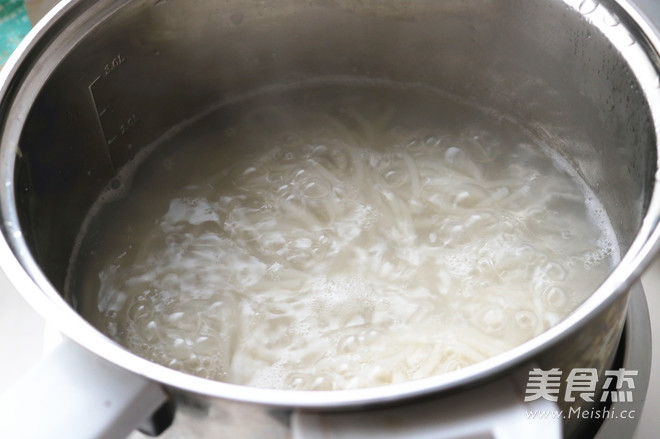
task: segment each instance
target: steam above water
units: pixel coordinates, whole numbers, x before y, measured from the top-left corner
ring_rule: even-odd
[[[345,389],[382,385],[431,376],[460,368],[508,350],[553,326],[578,306],[605,278],[619,254],[606,216],[597,201],[560,161],[513,122],[440,95],[412,88],[330,85],[269,93],[224,106],[168,139],[136,170],[128,196],[105,204],[95,213],[78,257],[72,289],[85,316],[102,331],[135,353],[160,364],[211,379],[259,387],[294,389]],[[79,291],[99,292],[82,296]]]

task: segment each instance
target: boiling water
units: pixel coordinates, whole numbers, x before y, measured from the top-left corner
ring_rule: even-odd
[[[394,383],[451,371],[504,352],[555,325],[581,303],[607,275],[618,254],[609,223],[599,204],[562,161],[510,120],[440,94],[411,87],[353,86],[338,84],[268,92],[222,106],[169,134],[146,160],[124,171],[123,178],[113,182],[92,213],[70,277],[70,289],[82,313],[100,329],[133,352],[157,363],[203,377],[252,386],[292,389],[346,389]]]

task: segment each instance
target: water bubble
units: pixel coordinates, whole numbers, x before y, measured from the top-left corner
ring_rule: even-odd
[[[290,373],[284,380],[285,384],[288,388],[297,389],[303,389],[305,384],[305,380],[306,376],[300,373]]]
[[[312,240],[308,238],[297,238],[294,242],[294,246],[299,249],[304,249],[311,248],[312,246]]]
[[[476,184],[465,184],[460,186],[460,190],[455,193],[452,200],[452,207],[462,207],[464,208],[477,206],[487,199],[489,194],[487,190],[481,186]]]
[[[321,177],[306,169],[300,169],[293,172],[292,181],[299,192],[305,197],[314,199],[318,198],[322,198],[326,196],[331,192],[331,185]]]
[[[538,318],[536,314],[529,310],[518,310],[515,314],[514,318],[516,323],[521,329],[526,330],[532,330],[536,328],[538,322]]]
[[[265,180],[270,183],[274,185],[278,185],[278,191],[283,189],[287,186],[286,184],[287,176],[286,172],[279,170],[268,170],[265,176]]]
[[[380,365],[376,365],[369,371],[368,375],[371,382],[378,383],[392,383],[392,371]]]
[[[339,351],[345,353],[350,353],[357,352],[361,347],[361,343],[358,337],[354,335],[350,335],[342,339],[339,343]]]
[[[445,164],[452,169],[456,171],[477,179],[481,179],[481,170],[477,164],[469,158],[467,154],[461,149],[452,146],[445,151],[444,158]]]
[[[563,309],[568,303],[568,295],[566,291],[561,288],[557,286],[549,286],[544,292],[542,298],[543,303],[548,309],[556,311]]]
[[[326,246],[314,246],[311,251],[311,255],[314,260],[319,261],[323,260],[327,254],[328,250]]]
[[[251,164],[239,164],[235,166],[230,171],[230,178],[233,184],[237,187],[245,188],[254,186],[258,184],[259,176],[263,174],[263,170],[256,166],[250,163]]]
[[[556,280],[564,280],[566,276],[566,272],[563,267],[559,264],[554,262],[548,262],[543,266],[543,270],[546,276],[551,279]]]
[[[331,191],[330,185],[326,182],[318,180],[319,181],[311,181],[306,183],[303,189],[303,195],[308,198],[322,198],[327,196]]]
[[[330,376],[319,376],[311,379],[309,383],[307,384],[307,388],[311,390],[331,390],[335,388],[334,381]]]
[[[517,247],[514,252],[516,257],[520,262],[527,263],[533,263],[536,258],[536,250],[529,245],[522,245]]]
[[[496,332],[502,329],[506,323],[507,316],[505,311],[499,306],[496,305],[491,307],[482,313],[481,318],[480,326],[483,331],[487,333],[491,333]]]
[[[425,145],[425,142],[418,139],[411,139],[405,144],[404,148],[410,152],[412,154],[414,154],[420,152],[424,149]]]
[[[167,317],[165,318],[170,322],[175,322],[181,320],[185,313],[178,311],[165,316]]]
[[[385,171],[381,173],[387,186],[392,189],[400,187],[404,185],[408,179],[407,172],[403,169],[396,167],[385,169]]]
[[[148,318],[153,314],[148,309],[145,304],[139,302],[135,302],[129,306],[127,310],[127,317],[132,321],[138,321],[143,320]]]
[[[328,147],[324,144],[320,143],[318,144],[312,145],[308,154],[308,158],[310,158],[318,156],[322,156],[328,153]]]

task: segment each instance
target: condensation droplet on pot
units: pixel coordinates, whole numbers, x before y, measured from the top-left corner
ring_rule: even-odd
[[[606,12],[603,16],[603,22],[607,25],[613,27],[614,27],[620,24],[620,20],[618,16],[615,14],[610,12]]]
[[[635,38],[629,33],[627,31],[622,38],[626,46],[633,46],[636,42]]]
[[[589,14],[595,11],[599,5],[599,1],[597,0],[583,0],[579,5],[578,10],[583,14]]]

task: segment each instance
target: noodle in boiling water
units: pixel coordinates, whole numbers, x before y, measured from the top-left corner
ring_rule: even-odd
[[[98,230],[81,248],[75,273],[83,276],[71,288],[98,290],[98,296],[79,304],[87,318],[116,341],[149,360],[202,377],[252,386],[291,389],[348,389],[397,383],[454,370],[499,354],[543,332],[575,309],[607,275],[618,252],[602,208],[569,168],[511,121],[498,119],[447,97],[423,97],[408,90],[383,91],[378,87],[333,86],[318,92],[314,89],[285,93],[287,100],[253,98],[235,109],[230,122],[217,122],[229,113],[228,109],[210,121],[204,135],[182,131],[165,142],[135,174],[129,196],[105,204],[91,220]],[[438,119],[450,119],[435,126],[427,119],[415,124],[411,108],[425,100],[439,101]]]

